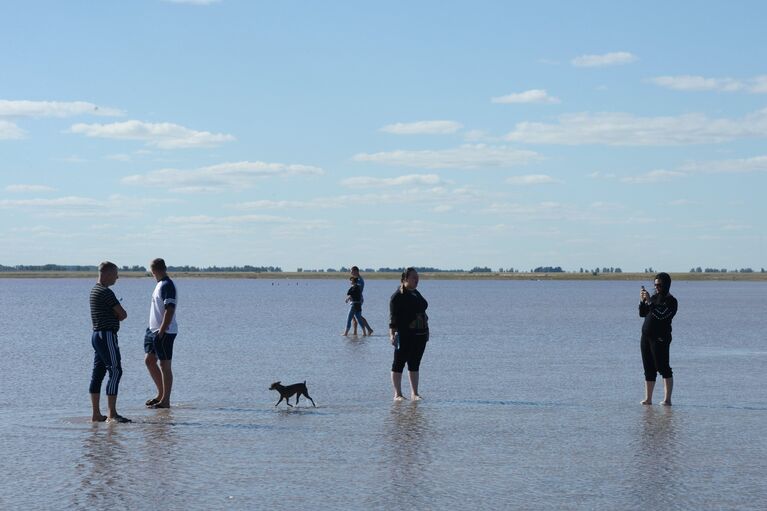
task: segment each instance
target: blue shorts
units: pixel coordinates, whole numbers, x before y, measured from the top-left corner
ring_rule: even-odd
[[[160,338],[158,338],[158,333],[154,332],[147,328],[144,340],[144,350],[146,354],[153,354],[160,360],[172,360],[174,341],[177,334],[172,334],[166,333]]]

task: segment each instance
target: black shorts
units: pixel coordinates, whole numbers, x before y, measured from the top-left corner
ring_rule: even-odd
[[[147,328],[144,340],[144,350],[146,354],[153,354],[160,360],[172,360],[174,341],[177,334],[172,334],[166,333],[160,338],[158,338],[158,332],[154,332]]]
[[[422,335],[406,338],[404,339],[400,338],[399,345],[395,348],[391,371],[397,373],[401,373],[407,363],[408,370],[414,372],[419,371],[420,365],[428,339],[428,335]]]

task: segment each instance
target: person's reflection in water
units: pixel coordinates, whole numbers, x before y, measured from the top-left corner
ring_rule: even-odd
[[[143,472],[153,476],[145,480],[146,486],[142,489],[149,494],[162,494],[169,491],[169,486],[177,481],[178,440],[175,428],[174,409],[163,409],[142,429],[143,437],[143,443],[139,443],[139,453],[140,461],[143,467]]]
[[[679,462],[680,452],[683,447],[677,437],[677,429],[679,418],[671,407],[663,408],[645,407],[638,417],[637,430],[638,441],[636,442],[637,450],[634,456],[634,464],[638,473],[633,477],[629,477],[632,482],[632,503],[643,509],[669,509],[682,505],[685,497],[684,485],[679,479],[680,471]]]
[[[421,503],[425,505],[431,500],[432,494],[435,490],[432,485],[429,467],[432,463],[431,447],[433,440],[433,432],[430,426],[427,409],[422,409],[421,403],[414,402],[410,403],[398,403],[392,406],[390,416],[385,429],[385,436],[388,441],[384,446],[386,450],[386,468],[391,488],[387,493],[390,497],[396,494],[398,502],[406,502],[410,505]]]
[[[126,432],[110,425],[93,423],[83,439],[82,455],[76,466],[80,482],[81,491],[77,492],[73,495],[73,507],[77,509],[95,509],[118,505],[127,506],[126,496],[130,494],[132,490],[131,481],[124,469],[127,459],[127,451],[123,442]]]

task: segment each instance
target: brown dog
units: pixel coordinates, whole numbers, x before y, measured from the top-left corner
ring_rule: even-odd
[[[289,402],[290,397],[296,394],[296,405],[297,405],[301,394],[311,401],[313,406],[316,406],[312,398],[309,396],[305,381],[302,383],[298,383],[287,386],[283,386],[279,380],[278,382],[273,383],[269,389],[278,391],[280,395],[280,400],[274,405],[277,406],[284,398],[288,407],[293,407]]]

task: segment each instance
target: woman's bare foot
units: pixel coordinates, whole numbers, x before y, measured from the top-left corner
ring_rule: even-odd
[[[422,398],[420,395],[416,394],[412,394],[411,396],[411,400],[415,401],[419,401],[423,399]]]
[[[129,423],[133,422],[131,420],[120,415],[116,415],[112,417],[107,417],[106,422],[109,423]]]
[[[640,404],[645,405],[652,405],[652,401],[649,399],[645,399],[640,402]]]
[[[98,415],[96,416],[92,416],[92,422],[104,422],[107,420],[107,416],[103,415]]]
[[[670,400],[668,400],[664,399],[664,400],[660,402],[660,405],[667,406],[672,406],[672,404]]]
[[[401,395],[395,395],[394,397],[394,401],[403,401],[405,400],[404,396],[400,394]]]

